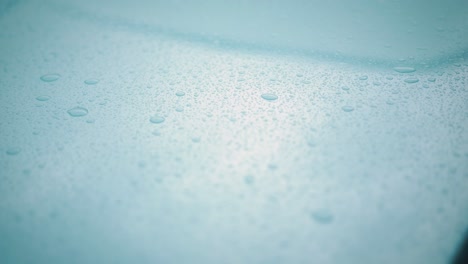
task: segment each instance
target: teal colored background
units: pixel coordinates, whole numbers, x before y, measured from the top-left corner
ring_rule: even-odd
[[[460,0],[400,1],[156,1],[27,0],[0,2],[0,263],[315,263],[450,263],[468,225],[468,15],[468,2]]]

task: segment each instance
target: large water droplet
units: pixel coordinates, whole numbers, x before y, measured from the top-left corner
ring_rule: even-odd
[[[419,79],[414,77],[411,77],[406,79],[403,81],[410,84],[419,82]]]
[[[67,111],[70,116],[75,117],[79,117],[84,116],[88,114],[88,110],[86,108],[80,107],[73,107],[75,108],[70,109]]]
[[[346,112],[350,112],[354,111],[354,107],[347,105],[345,106],[344,107],[343,105],[342,110]]]
[[[100,81],[97,79],[87,79],[89,80],[85,80],[84,83],[88,85],[94,85],[98,83]]]
[[[278,96],[272,93],[265,93],[261,95],[262,98],[269,101],[277,100],[278,98]]]
[[[47,74],[42,76],[41,75],[40,79],[45,82],[52,82],[57,80],[61,77],[60,76],[59,74]]]
[[[157,116],[154,116],[150,118],[150,122],[153,123],[157,124],[162,123],[165,121],[165,118],[161,116],[155,115]]]
[[[416,70],[415,68],[409,67],[394,67],[393,70],[400,73],[408,73],[415,72]]]

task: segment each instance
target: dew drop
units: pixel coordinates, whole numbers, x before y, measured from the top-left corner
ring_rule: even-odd
[[[88,85],[94,85],[98,83],[100,81],[97,79],[87,79],[89,80],[85,80],[84,83]]]
[[[415,72],[416,70],[415,68],[409,67],[394,67],[393,70],[400,73],[408,73]]]
[[[60,76],[59,74],[47,74],[42,76],[41,75],[40,79],[45,82],[52,82],[57,80],[61,77]]]
[[[410,77],[412,78],[408,78],[403,81],[407,83],[408,83],[410,84],[419,82],[419,79],[414,77]]]
[[[11,155],[11,156],[19,154],[21,152],[21,148],[17,147],[10,147],[12,148],[8,148],[6,151],[6,154]]]
[[[278,167],[276,164],[272,163],[271,162],[268,166],[269,169],[272,170],[276,170]]]
[[[261,95],[262,98],[269,101],[273,101],[278,99],[278,96],[272,93],[265,93]]]
[[[254,182],[254,177],[252,175],[248,175],[244,177],[244,183],[248,185],[252,185]]]
[[[181,91],[177,91],[179,92],[176,92],[176,96],[177,96],[181,97],[185,95],[185,92]]]
[[[150,118],[150,122],[156,124],[163,123],[165,120],[165,118],[161,116],[155,115],[157,116],[154,116]]]
[[[342,110],[346,112],[350,112],[354,111],[354,107],[347,105],[345,106],[344,107],[343,105]]]
[[[75,107],[73,108],[72,108],[67,111],[70,116],[75,117],[79,117],[84,116],[88,114],[88,110],[86,108],[80,107]]]
[[[333,216],[329,210],[325,209],[320,209],[313,211],[311,214],[311,218],[316,222],[320,224],[328,224],[332,222],[334,217]]]
[[[48,96],[39,96],[35,98],[37,99],[35,100],[42,101],[47,101],[51,98]]]

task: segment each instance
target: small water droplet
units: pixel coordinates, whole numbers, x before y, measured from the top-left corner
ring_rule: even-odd
[[[360,80],[367,80],[368,78],[368,76],[366,75],[362,75],[364,76],[360,76],[359,79]]]
[[[60,76],[59,74],[47,74],[42,76],[41,75],[40,79],[45,82],[52,82],[57,80],[61,77]]]
[[[94,85],[98,83],[100,81],[97,79],[87,79],[89,80],[85,80],[84,83],[88,85]]]
[[[393,70],[400,73],[408,73],[415,72],[416,70],[415,68],[409,67],[394,67]]]
[[[145,161],[139,161],[138,163],[138,167],[141,168],[145,168],[147,164],[146,163]]]
[[[343,85],[342,90],[348,91],[350,88],[346,86],[344,86]]]
[[[320,224],[328,224],[332,222],[334,217],[333,216],[329,210],[325,209],[320,209],[313,211],[311,214],[311,218],[316,222]]]
[[[185,92],[181,91],[177,91],[179,92],[176,92],[176,96],[177,96],[181,97],[185,95]]]
[[[345,106],[344,107],[343,105],[342,110],[346,112],[350,112],[354,111],[354,107],[347,105]]]
[[[269,169],[272,170],[276,170],[278,167],[276,164],[270,163],[268,166]]]
[[[150,122],[156,124],[163,123],[165,120],[165,118],[161,116],[155,115],[157,116],[154,116],[150,118]]]
[[[254,177],[252,175],[248,175],[244,177],[244,183],[248,185],[252,185],[254,182]]]
[[[197,143],[198,143],[202,140],[201,139],[200,137],[193,137],[192,140],[192,142]]]
[[[88,114],[88,110],[86,108],[80,107],[75,107],[73,108],[72,108],[67,111],[70,116],[75,117],[79,117],[84,116]]]
[[[51,98],[48,96],[39,96],[35,98],[37,99],[35,100],[42,101],[47,101]]]
[[[316,147],[317,146],[317,142],[315,140],[309,139],[311,140],[308,140],[307,144],[311,147]]]
[[[435,82],[436,80],[437,79],[432,77],[427,79],[429,80],[427,81],[431,82]]]
[[[278,96],[272,93],[265,93],[261,95],[262,98],[269,101],[273,101],[278,99]]]
[[[419,79],[414,77],[411,77],[406,79],[403,81],[410,84],[419,82]]]
[[[10,147],[12,148],[8,148],[6,151],[6,154],[11,155],[11,156],[19,154],[21,152],[21,148],[17,147]]]

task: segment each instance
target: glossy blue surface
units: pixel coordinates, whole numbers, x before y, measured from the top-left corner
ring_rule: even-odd
[[[468,225],[468,17],[467,1],[229,1],[55,1],[9,1],[0,3],[0,263],[386,263],[449,263]]]

